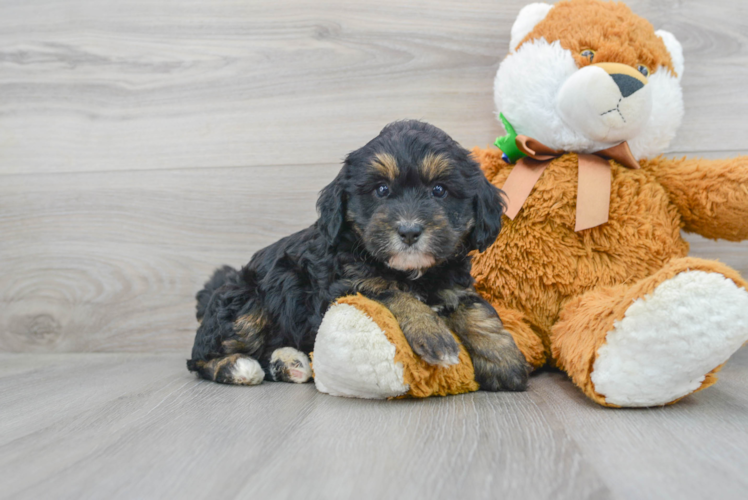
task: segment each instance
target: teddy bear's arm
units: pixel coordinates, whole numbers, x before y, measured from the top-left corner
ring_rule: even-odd
[[[697,233],[707,238],[740,241],[748,239],[748,155],[730,159],[711,160],[699,159],[669,159],[661,157],[642,162],[642,168],[651,171],[669,193],[670,198],[680,213],[685,224],[684,231]]]

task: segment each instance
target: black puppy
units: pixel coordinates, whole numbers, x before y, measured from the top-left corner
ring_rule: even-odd
[[[499,190],[489,183],[469,153],[440,129],[419,121],[401,121],[386,126],[376,138],[347,157],[339,174],[320,194],[317,204],[319,218],[314,225],[257,252],[240,272],[228,267],[220,268],[197,295],[197,317],[200,322],[188,368],[204,378],[221,383],[255,385],[266,379],[291,382],[306,382],[311,374],[307,355],[313,348],[315,337],[325,311],[334,299],[358,292],[385,305],[395,316],[413,350],[430,364],[447,365],[458,363],[458,346],[449,330],[458,336],[471,356],[479,385],[484,390],[525,390],[529,371],[527,363],[492,307],[474,291],[469,251],[486,249],[498,236],[504,204]]]

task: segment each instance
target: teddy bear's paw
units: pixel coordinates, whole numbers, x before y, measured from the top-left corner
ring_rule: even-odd
[[[312,373],[308,356],[304,353],[292,347],[284,347],[275,350],[271,355],[269,367],[269,371],[274,381],[280,381],[294,383],[305,383],[311,378]]]
[[[459,363],[459,346],[454,337],[444,322],[437,316],[430,317],[425,315],[411,318],[406,322],[401,322],[401,326],[404,336],[415,353],[428,364],[446,367],[455,365]]]
[[[404,380],[404,369],[402,363],[395,362],[396,348],[388,339],[383,329],[364,312],[356,307],[343,303],[336,303],[329,308],[318,330],[314,350],[313,367],[316,387],[321,392],[337,396],[383,399],[400,396],[408,392],[410,387]]]
[[[598,351],[591,376],[596,391],[605,397],[606,402],[621,406],[638,407],[664,405],[690,394],[701,387],[706,375],[726,361],[748,338],[748,292],[720,274],[701,271],[687,271],[659,284],[651,294],[633,302],[623,317],[606,336],[606,342]]]

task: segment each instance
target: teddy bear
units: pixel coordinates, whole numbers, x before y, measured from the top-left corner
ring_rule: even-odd
[[[504,189],[509,203],[504,227],[495,244],[472,260],[477,289],[494,306],[532,366],[558,366],[595,402],[608,406],[638,407],[669,404],[716,382],[715,373],[748,338],[748,294],[743,277],[720,262],[688,257],[688,245],[680,230],[738,242],[748,237],[748,157],[727,160],[671,159],[660,156],[672,140],[684,114],[680,82],[684,71],[682,48],[672,33],[655,29],[624,4],[594,0],[565,0],[552,5],[537,2],[523,7],[512,28],[509,53],[496,72],[494,91],[497,110],[504,119],[509,136],[498,140],[518,148],[473,150],[490,182]]]
[[[488,180],[506,193],[507,207],[501,232],[493,245],[472,258],[476,289],[491,303],[533,369],[549,366],[563,370],[590,399],[607,407],[642,407],[667,405],[717,382],[716,372],[748,338],[748,286],[738,272],[719,262],[687,256],[689,248],[680,231],[694,232],[708,238],[741,241],[748,238],[748,157],[727,160],[673,159],[662,157],[685,114],[680,83],[685,68],[681,45],[671,33],[658,30],[622,3],[595,0],[563,0],[555,4],[533,3],[522,8],[511,30],[510,52],[499,66],[493,87],[498,116],[508,134],[496,140],[496,148],[473,149]],[[387,312],[378,304],[338,303],[325,315],[315,347],[315,378],[319,390],[347,396],[394,397],[457,393],[471,391],[469,357],[461,357],[462,374],[440,379],[438,367],[421,367],[430,372],[415,378],[398,359],[409,347],[397,341],[398,326],[371,319]],[[375,330],[382,334],[387,353],[374,360],[366,354]],[[415,379],[422,387],[413,395],[409,389]],[[358,372],[358,385],[345,385]],[[389,386],[382,377],[389,373],[393,382]],[[369,328],[348,328],[368,322]]]

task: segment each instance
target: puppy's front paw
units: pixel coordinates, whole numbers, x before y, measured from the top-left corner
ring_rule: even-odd
[[[308,356],[306,354],[291,347],[284,347],[275,350],[271,355],[269,367],[270,373],[273,380],[294,383],[305,383],[311,378],[312,373]]]
[[[482,349],[471,356],[475,371],[475,377],[482,390],[491,391],[526,391],[530,370],[530,366],[511,338],[508,339],[498,338],[494,345],[488,349]]]
[[[414,352],[429,364],[446,367],[459,363],[459,346],[446,325],[437,317],[422,316],[416,319],[409,320],[406,324],[401,325],[404,334]]]

